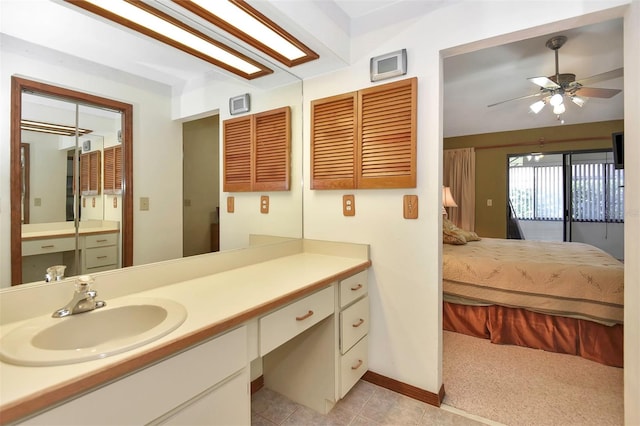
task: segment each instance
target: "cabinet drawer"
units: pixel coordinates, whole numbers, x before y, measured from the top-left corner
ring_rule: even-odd
[[[22,255],[25,256],[43,254],[70,251],[75,250],[75,237],[66,237],[62,238],[54,238],[35,240],[22,241]]]
[[[365,297],[340,313],[340,329],[341,353],[344,354],[357,342],[368,333],[369,325],[369,306],[368,297]]]
[[[260,355],[262,356],[299,334],[330,315],[334,312],[334,287],[332,286],[308,296],[300,300],[283,307],[276,311],[259,319],[260,339]]]
[[[346,306],[367,293],[368,287],[367,272],[366,270],[345,279],[340,282],[340,308]]]
[[[117,264],[118,258],[117,247],[113,246],[108,247],[102,247],[87,249],[85,249],[85,262],[86,268],[90,268],[99,267]]]
[[[89,235],[85,237],[85,248],[92,248],[99,247],[116,245],[118,241],[118,233],[111,233],[108,234]]]
[[[236,329],[125,377],[27,420],[23,424],[32,425],[101,425],[141,425],[146,424],[189,401],[248,366],[246,355],[247,351],[247,336],[245,326]],[[233,408],[249,413],[250,406],[248,377],[244,376],[246,380],[242,389],[237,389]],[[144,398],[136,397],[144,394]]]
[[[348,392],[364,374],[368,368],[368,339],[365,335],[351,350],[341,357],[340,388],[340,397],[343,398]]]

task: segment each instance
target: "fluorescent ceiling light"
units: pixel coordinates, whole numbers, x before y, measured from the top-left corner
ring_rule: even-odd
[[[290,67],[316,59],[318,55],[282,28],[242,0],[171,0],[176,4],[188,10],[284,64]]]
[[[55,124],[22,119],[21,122],[21,129],[23,130],[54,134],[68,136],[74,136],[76,133],[76,127],[72,126],[62,125]],[[81,128],[77,128],[78,134],[81,135],[87,134],[92,132],[92,130],[85,129]]]
[[[167,44],[177,48],[245,78],[250,79],[272,73],[272,70],[244,55],[192,28],[180,21],[140,1],[130,2],[122,0],[64,0],[70,3]]]

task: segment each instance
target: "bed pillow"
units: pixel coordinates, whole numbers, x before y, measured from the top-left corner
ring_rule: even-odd
[[[447,244],[458,245],[463,245],[467,243],[467,241],[465,237],[454,231],[447,230],[443,228],[443,243]]]
[[[456,226],[449,220],[447,218],[443,218],[443,239],[445,231],[456,236],[462,237],[465,241],[465,243],[471,241],[478,241],[481,239],[476,233],[472,231],[468,231],[461,229]]]

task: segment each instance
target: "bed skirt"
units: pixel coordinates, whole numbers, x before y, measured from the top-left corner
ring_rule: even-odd
[[[534,312],[519,308],[510,308],[497,305],[485,306],[472,306],[443,302],[443,328],[446,330],[488,339],[493,343],[517,345],[554,352],[576,355],[608,366],[623,367],[623,324],[608,326],[586,320],[547,315]]]

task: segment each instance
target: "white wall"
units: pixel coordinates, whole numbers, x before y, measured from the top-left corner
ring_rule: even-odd
[[[305,110],[309,109],[311,100],[372,86],[368,79],[369,58],[402,48],[408,51],[408,77],[418,76],[418,184],[416,189],[394,190],[369,190],[347,191],[355,194],[356,217],[342,217],[341,197],[346,191],[314,191],[304,188],[304,237],[358,242],[371,244],[372,271],[370,275],[372,319],[370,338],[370,370],[435,393],[439,391],[442,381],[441,281],[440,206],[442,171],[442,91],[441,56],[466,52],[613,18],[624,12],[620,9],[594,15],[587,14],[626,2],[506,2],[472,1],[455,3],[413,22],[384,28],[380,32],[354,39],[351,50],[354,56],[350,68],[304,82]],[[417,194],[420,199],[419,220],[402,219],[402,194]],[[308,164],[309,122],[305,115],[304,135],[305,145],[304,164]],[[637,196],[628,191],[627,198],[636,198],[627,208],[636,208],[631,227],[637,229]],[[638,305],[631,303],[626,310],[628,317],[638,318]],[[638,53],[627,50],[624,62],[637,61]],[[626,106],[627,117],[635,117],[639,112],[637,106]],[[627,86],[625,80],[625,100],[635,86]],[[636,376],[633,387],[632,395],[638,396]],[[634,120],[626,120],[626,127],[637,126]],[[309,181],[309,172],[305,169],[305,181]],[[628,413],[638,409],[628,405]],[[637,281],[637,272],[632,279]]]
[[[291,106],[291,183],[289,191],[254,192],[224,192],[222,179],[220,179],[220,249],[225,250],[249,246],[249,234],[266,234],[278,236],[298,238],[302,237],[302,115],[302,85],[300,81],[270,90],[259,90],[236,82],[226,81],[206,85],[183,93],[175,102],[174,117],[184,120],[220,111],[220,140],[223,141],[223,122],[230,117],[228,106],[228,98],[246,93],[250,93],[251,114],[287,106]],[[260,195],[269,195],[269,214],[260,213]],[[234,196],[235,213],[227,213],[227,196]],[[223,143],[220,143],[220,158],[222,158]]]
[[[56,60],[40,55],[30,50],[17,50],[14,45],[3,41],[1,53],[0,82],[1,103],[0,113],[0,287],[10,286],[10,170],[9,166],[10,148],[10,92],[11,76],[15,75],[46,82],[130,103],[134,106],[133,162],[134,206],[134,264],[139,264],[181,257],[182,253],[182,159],[181,155],[182,141],[180,124],[171,120],[171,93],[168,87],[129,76],[112,69],[100,69],[83,61],[58,55]],[[150,211],[140,212],[138,201],[140,196],[150,197]]]

